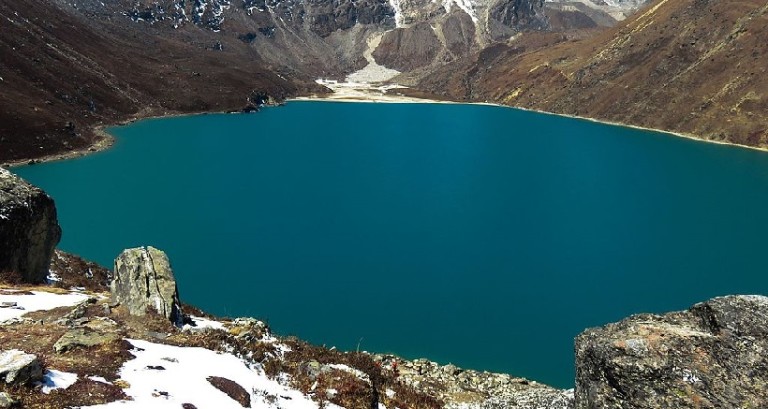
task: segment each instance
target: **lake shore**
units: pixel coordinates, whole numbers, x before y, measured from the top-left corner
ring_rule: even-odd
[[[565,114],[488,102],[466,102],[441,99],[437,96],[419,92],[415,90],[397,85],[378,85],[363,83],[326,81],[320,83],[329,87],[334,92],[327,94],[299,96],[287,99],[286,102],[295,101],[376,103],[421,103],[444,104],[469,104],[484,105],[516,109],[525,111],[629,128],[645,131],[662,133],[695,141],[759,151],[768,153],[768,147],[753,146],[724,141],[713,140],[701,138],[695,135],[587,117]],[[32,158],[27,158],[0,163],[2,167],[9,168],[77,158],[107,150],[112,147],[115,142],[115,138],[106,131],[108,127],[124,125],[140,120],[203,114],[210,113],[227,113],[227,111],[213,112],[182,113],[166,112],[162,113],[146,112],[139,112],[130,118],[107,125],[95,125],[91,130],[97,138],[93,144],[67,152]]]
[[[753,146],[724,141],[706,139],[690,134],[612,121],[553,112],[489,102],[466,102],[441,99],[433,95],[412,96],[416,91],[396,85],[389,85],[378,86],[360,83],[336,83],[331,80],[330,85],[335,83],[336,87],[329,87],[334,90],[334,94],[315,96],[304,96],[290,99],[287,101],[315,101],[381,103],[423,103],[446,104],[474,104],[516,109],[524,111],[556,116],[640,130],[667,134],[673,136],[701,142],[747,149],[763,152],[768,152],[768,147]],[[323,82],[327,87],[329,82]]]

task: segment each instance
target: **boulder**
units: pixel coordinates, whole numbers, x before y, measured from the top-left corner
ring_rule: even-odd
[[[116,258],[114,268],[114,278],[111,284],[111,290],[113,301],[125,306],[132,315],[143,316],[149,309],[168,319],[178,326],[182,325],[182,317],[176,282],[167,255],[162,251],[152,247],[141,247],[125,250]]]
[[[68,331],[64,334],[55,342],[54,347],[55,352],[62,353],[77,348],[87,348],[103,344],[117,340],[119,337],[114,333],[109,332],[105,333],[87,328],[77,328]]]
[[[33,382],[42,380],[43,376],[43,372],[41,364],[36,355],[32,354],[28,354],[20,350],[13,349],[11,350],[0,351],[0,379],[7,384],[27,384]]]
[[[695,305],[687,311],[656,315],[644,314],[630,317],[620,322],[586,330],[576,338],[576,380],[575,403],[577,409],[608,408],[768,408],[768,296],[728,296],[713,299]]]
[[[210,384],[226,394],[235,401],[239,403],[243,408],[251,408],[251,400],[250,395],[246,389],[236,382],[226,378],[215,376],[210,376],[206,378]]]
[[[22,281],[29,283],[43,283],[46,278],[54,249],[61,237],[61,230],[58,224],[56,210],[53,199],[40,189],[35,187],[4,169],[0,168],[0,250],[0,273],[10,273]]]

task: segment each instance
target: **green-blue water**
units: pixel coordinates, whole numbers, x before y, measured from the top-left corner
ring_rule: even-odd
[[[768,155],[759,152],[696,142],[661,134],[490,106],[424,104],[420,105],[293,102],[252,115],[209,115],[144,121],[110,130],[119,138],[113,149],[80,159],[16,169],[22,176],[47,190],[55,198],[64,232],[61,248],[109,265],[122,248],[150,244],[169,252],[183,300],[220,315],[263,317],[279,332],[346,349],[363,349],[431,359],[483,370],[502,371],[565,387],[573,384],[573,337],[586,327],[612,322],[633,313],[681,309],[712,296],[734,293],[768,293],[768,258],[764,249],[768,227]]]

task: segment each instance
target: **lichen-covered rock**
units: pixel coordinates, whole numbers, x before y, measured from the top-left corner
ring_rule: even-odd
[[[183,323],[176,283],[167,255],[162,251],[152,247],[141,247],[125,250],[116,258],[114,268],[114,279],[111,284],[111,291],[114,301],[126,307],[132,315],[144,316],[149,308],[179,326]]]
[[[405,360],[389,355],[375,355],[374,358],[385,372],[395,372],[399,381],[437,398],[445,403],[445,408],[486,409],[573,409],[573,390],[556,389],[534,381],[505,374],[493,373],[462,369],[450,364],[442,366],[426,359]]]
[[[36,355],[32,354],[28,354],[20,350],[12,349],[13,350],[0,351],[0,380],[8,384],[27,384],[32,382],[41,380],[43,376],[42,366]]]
[[[79,328],[68,331],[59,338],[54,345],[54,350],[58,353],[62,353],[77,348],[88,348],[117,340],[119,338],[117,334],[108,332],[104,333],[87,328]]]
[[[670,313],[661,316],[648,314],[632,316],[620,322],[586,330],[576,338],[576,408],[763,408],[768,407],[768,296],[728,296],[716,298],[695,305],[687,311]]]
[[[32,283],[41,283],[45,281],[53,252],[61,237],[61,230],[58,224],[56,211],[53,199],[40,189],[35,187],[4,169],[0,168],[0,250],[0,273],[10,273],[25,282]]]

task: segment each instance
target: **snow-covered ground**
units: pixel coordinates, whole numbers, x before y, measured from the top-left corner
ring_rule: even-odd
[[[48,395],[52,390],[59,389],[65,389],[74,384],[78,380],[78,375],[74,373],[65,372],[53,369],[48,369],[43,376],[43,381],[38,383],[42,386],[40,391]]]
[[[235,409],[243,406],[208,382],[207,378],[213,376],[222,377],[235,382],[244,388],[250,394],[251,406],[255,408],[272,409],[316,409],[318,405],[299,391],[283,385],[276,380],[270,379],[266,376],[258,365],[249,366],[247,362],[233,355],[195,347],[179,347],[159,344],[141,340],[127,340],[136,348],[130,352],[137,357],[125,363],[120,372],[120,377],[130,385],[125,392],[133,401],[118,401],[87,408],[112,409],[179,408],[186,402],[198,408]],[[339,409],[338,405],[326,404],[324,408]]]
[[[77,292],[72,292],[65,294],[58,294],[41,291],[31,291],[32,294],[24,294],[23,292],[11,290],[0,290],[0,305],[6,305],[6,307],[0,308],[0,323],[16,318],[20,317],[29,312],[44,310],[48,310],[59,307],[68,306],[73,306],[88,299],[88,295]]]

